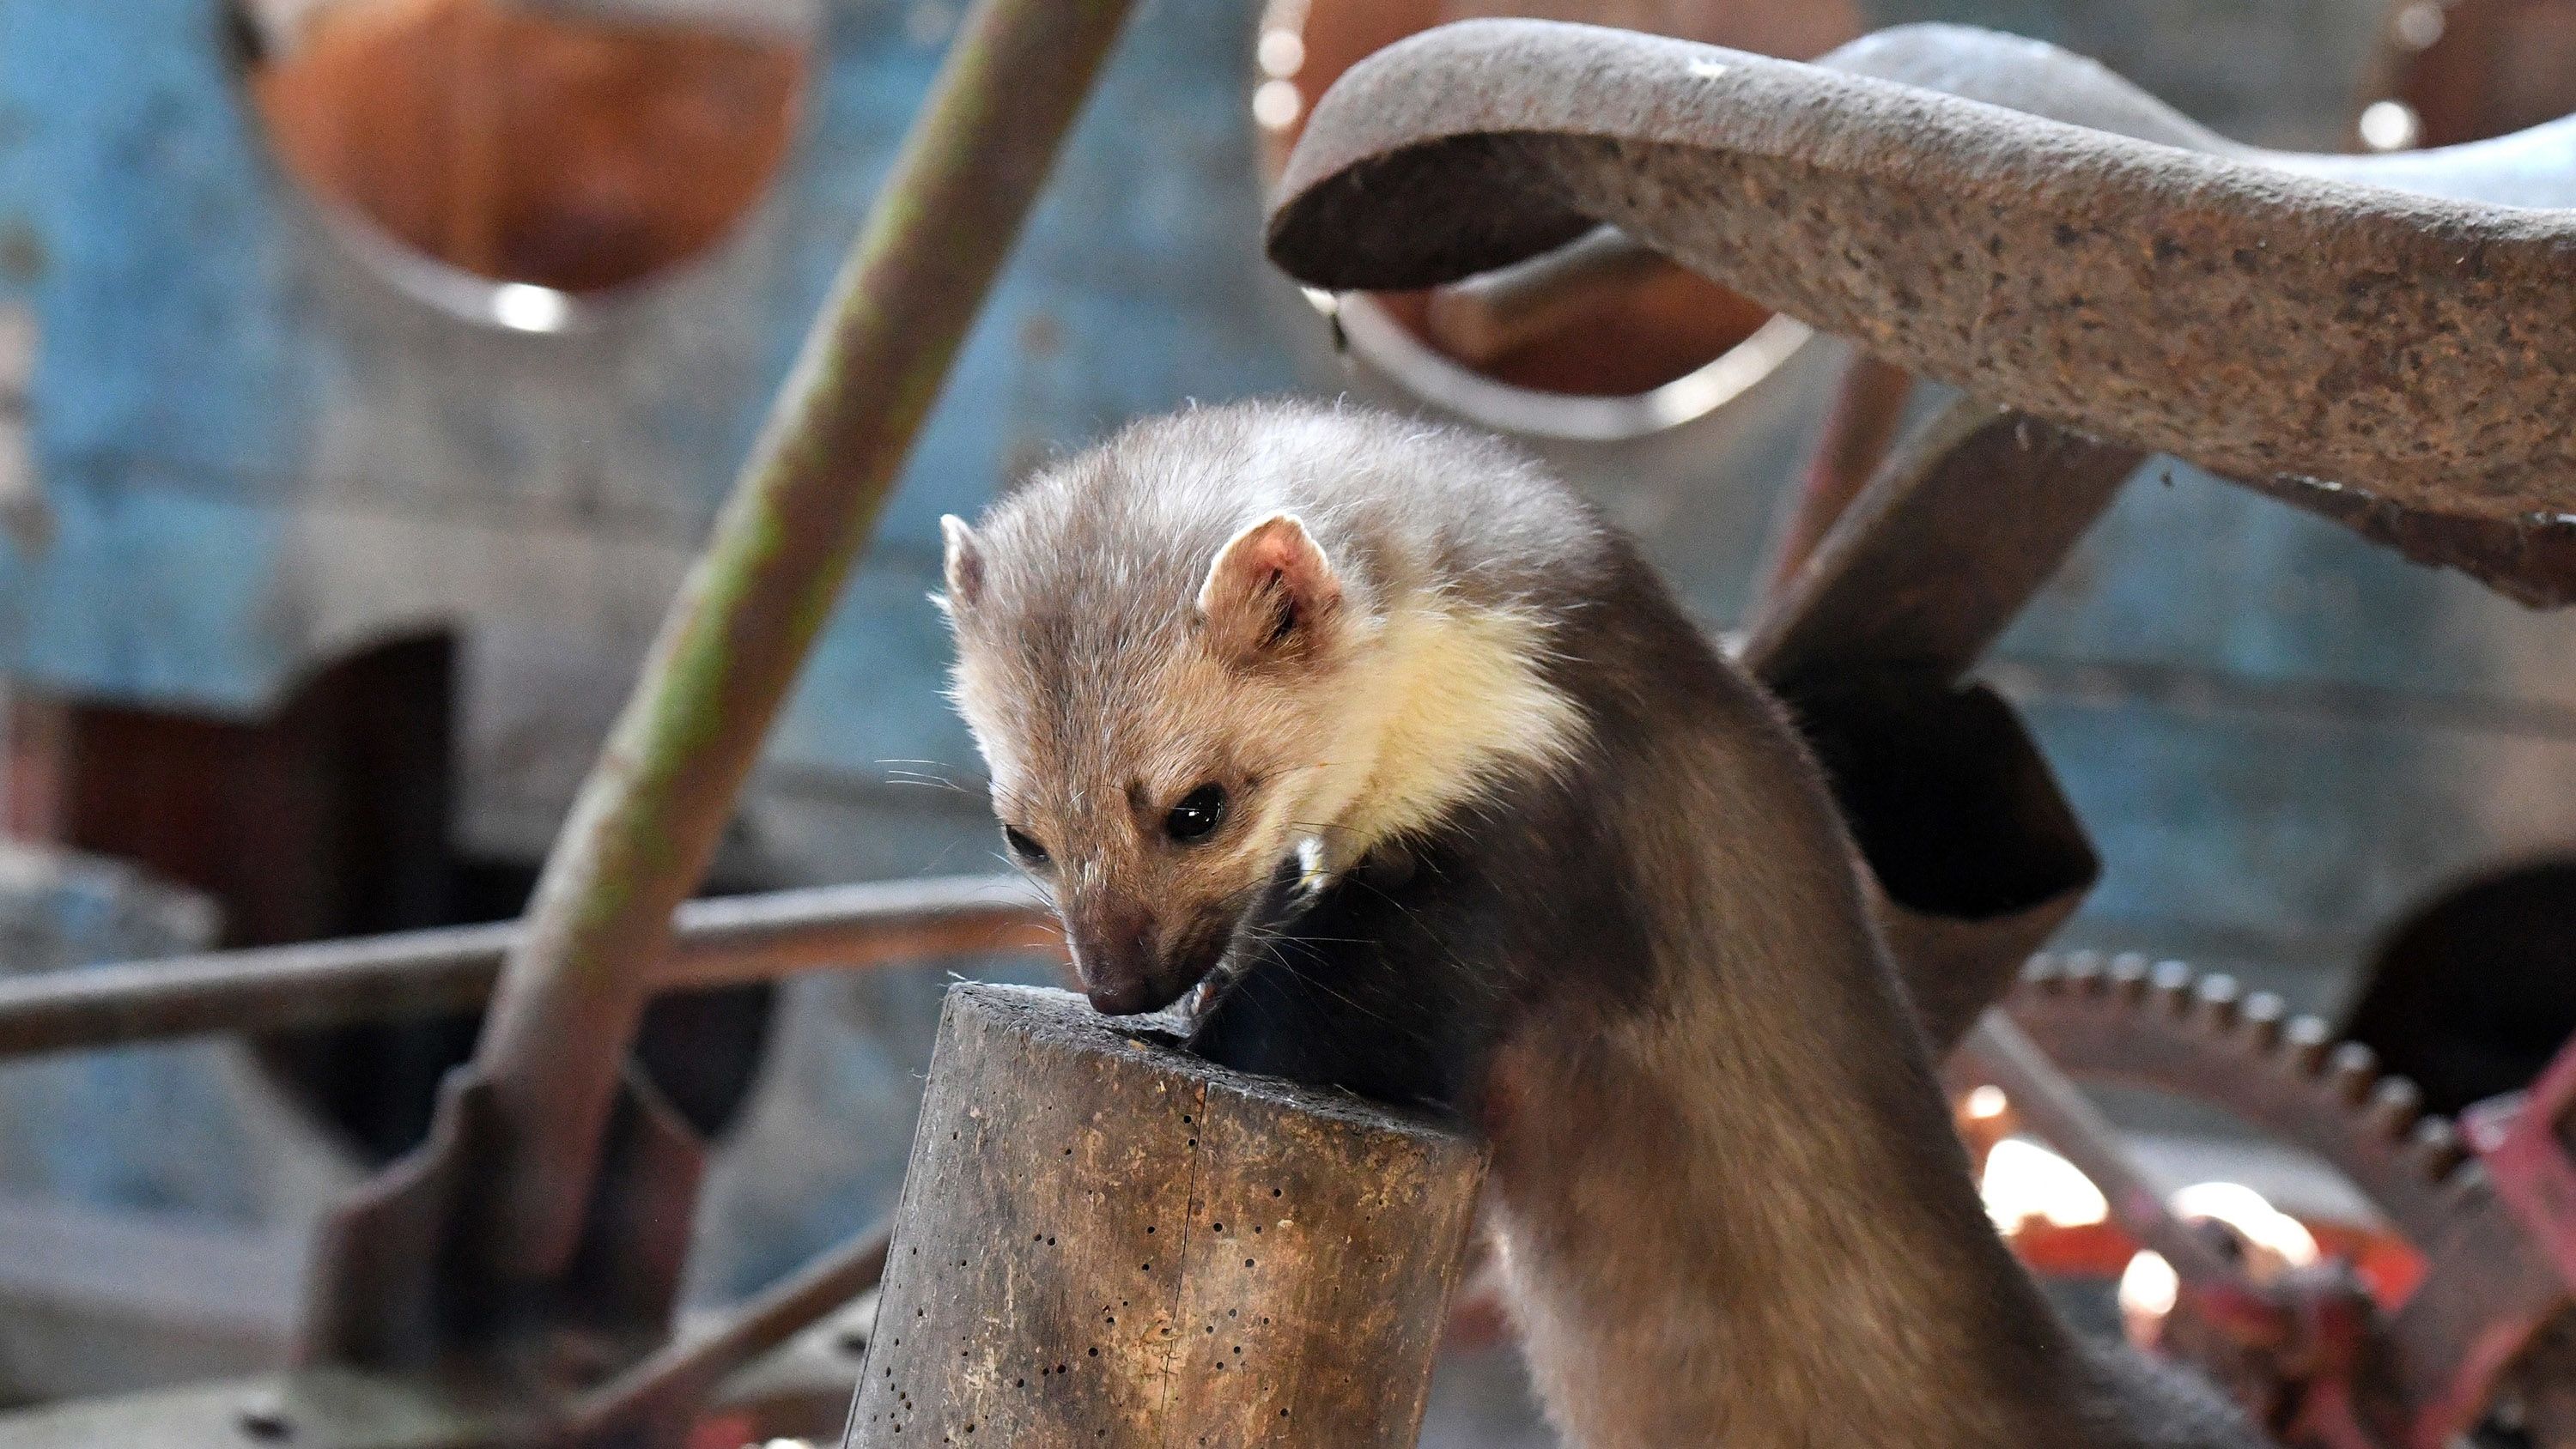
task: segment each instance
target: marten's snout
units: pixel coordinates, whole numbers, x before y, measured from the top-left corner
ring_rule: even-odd
[[[1112,906],[1070,912],[1067,924],[1075,967],[1087,995],[1095,1008],[1107,1015],[1131,1015],[1159,1010],[1181,997],[1211,970],[1223,954],[1224,938],[1201,931],[1171,931],[1149,908]]]

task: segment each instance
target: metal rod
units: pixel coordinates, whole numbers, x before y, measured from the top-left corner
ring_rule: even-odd
[[[1820,683],[1830,688],[1864,670],[1896,664],[1946,683],[1959,679],[2060,568],[2142,460],[2135,451],[2088,439],[1971,398],[1955,400],[1906,436],[1880,464],[1872,483],[1847,503],[1792,577],[1763,597],[1749,625],[1740,656],[1768,685],[1795,699]]]
[[[890,1248],[891,1226],[882,1224],[834,1248],[737,1307],[716,1327],[667,1344],[587,1396],[575,1412],[568,1442],[574,1445],[611,1444],[640,1429],[679,1422],[679,1416],[705,1401],[726,1375],[760,1357],[882,1281]]]
[[[2167,1193],[2129,1153],[2116,1128],[2048,1058],[2017,1024],[1998,1010],[1988,1010],[1961,1042],[1960,1052],[2001,1089],[2025,1123],[2105,1194],[2112,1218],[2137,1241],[2163,1255],[2184,1282],[2203,1287],[2244,1284],[2244,1274],[2210,1242],[2170,1210]]]
[[[537,1279],[557,1275],[573,1250],[588,1206],[603,1127],[675,908],[698,884],[771,723],[837,596],[1130,6],[1130,0],[978,0],[951,47],[930,95],[700,557],[673,603],[635,689],[578,798],[542,876],[524,935],[505,961],[474,1065],[491,1082],[509,1139],[492,1245],[504,1271]]]
[[[1432,340],[1452,356],[1471,365],[1486,365],[1513,349],[1578,325],[1599,305],[1674,267],[1668,260],[1613,228],[1601,227],[1557,250],[1432,290],[1426,301],[1425,328]]]
[[[1808,559],[1850,505],[1877,474],[1893,446],[1915,383],[1912,375],[1857,349],[1843,372],[1769,566],[1764,591],[1769,598],[1784,596]]]
[[[489,996],[504,956],[523,935],[521,922],[502,923],[128,962],[0,980],[0,1058],[216,1033],[278,1031],[480,1008]],[[851,968],[985,952],[1054,951],[1046,909],[1021,881],[1005,876],[971,876],[835,886],[685,903],[675,914],[673,950],[650,976],[653,993],[711,988],[817,969]]]

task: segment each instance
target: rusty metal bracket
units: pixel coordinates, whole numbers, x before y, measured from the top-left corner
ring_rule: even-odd
[[[2140,456],[1971,399],[1953,405],[1905,440],[1752,621],[1741,658],[1785,701],[1830,775],[1868,867],[1879,919],[1935,1049],[1946,1050],[2003,991],[2026,958],[2070,915],[2098,875],[2099,862],[2047,766],[2009,706],[1987,689],[1961,683],[1974,661],[2059,567],[2138,464]]]
[[[1904,443],[1750,626],[1743,658],[1775,688],[1792,697],[1826,690],[1837,676],[1884,667],[1923,671],[1945,686],[1958,681],[2065,560],[2144,458],[2136,450],[2095,442],[2002,408],[1965,400],[1940,413]]]
[[[1813,66],[1624,32],[1532,22],[1472,22],[1418,35],[1355,66],[1321,99],[1286,170],[1269,225],[1271,257],[1306,284],[1335,289],[1424,287],[1522,260],[1605,222],[1778,311],[1855,339],[1881,359],[2083,433],[2176,455],[2283,495],[2536,603],[2576,600],[2576,439],[2563,422],[2576,374],[2576,317],[2563,302],[2576,240],[2576,118],[2443,151],[2360,158],[2257,151],[2209,133],[2095,64],[2038,43],[1953,27],[1909,26],[1853,43]]]

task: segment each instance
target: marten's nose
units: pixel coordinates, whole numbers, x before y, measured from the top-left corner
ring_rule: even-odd
[[[1154,924],[1150,916],[1139,910],[1104,908],[1077,914],[1077,919],[1068,922],[1076,968],[1091,1004],[1106,1015],[1130,1015],[1157,1009],[1170,1001],[1170,994],[1160,993],[1155,981]]]
[[[1113,983],[1088,985],[1086,995],[1096,1009],[1106,1015],[1121,1016],[1149,1012],[1169,1003],[1157,999],[1154,987],[1142,975],[1134,978]]]

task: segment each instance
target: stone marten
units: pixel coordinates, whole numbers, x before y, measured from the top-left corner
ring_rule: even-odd
[[[1270,403],[1201,409],[1142,423],[1036,477],[974,525],[946,518],[945,605],[958,643],[953,695],[985,757],[1008,852],[1052,889],[1084,988],[1105,1013],[1150,1012],[1193,994],[1195,1048],[1225,1064],[1451,1109],[1491,1135],[1497,1246],[1539,1392],[1569,1442],[1584,1449],[1799,1446],[2258,1446],[2240,1416],[2196,1384],[2066,1329],[1990,1226],[1913,1020],[1875,933],[1827,785],[1778,706],[1707,642],[1630,545],[1586,503],[1498,440],[1349,409]]]

